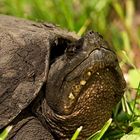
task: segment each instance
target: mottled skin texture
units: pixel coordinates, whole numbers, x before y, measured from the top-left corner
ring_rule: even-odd
[[[79,126],[83,126],[82,132],[80,134],[79,139],[85,139],[93,133],[100,129],[109,118],[110,118],[113,107],[118,103],[124,93],[125,85],[125,81],[119,66],[116,54],[115,53],[98,33],[91,31],[87,33],[79,39],[75,34],[66,31],[50,24],[37,23],[7,16],[0,16],[0,129],[3,130],[8,125],[12,125],[14,126],[7,139],[22,140],[33,140],[70,139],[72,135]]]

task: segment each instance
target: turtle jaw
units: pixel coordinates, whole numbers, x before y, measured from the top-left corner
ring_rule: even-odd
[[[82,50],[75,56],[71,59],[70,60],[65,58],[64,59],[65,55],[63,56],[59,59],[51,66],[49,76],[48,75],[47,88],[46,99],[48,103],[48,104],[56,114],[63,115],[68,115],[72,113],[80,97],[88,87],[88,83],[94,79],[94,76],[99,70],[107,68],[111,68],[116,69],[116,70],[119,74],[119,77],[123,77],[120,71],[119,73],[120,69],[118,65],[118,61],[115,53],[111,50],[103,47],[94,49],[89,47],[86,47]]]
[[[103,67],[99,69],[96,68],[98,67],[95,67],[96,71],[92,72],[90,67],[90,71],[86,71],[87,76],[85,79],[81,79],[78,83],[73,85],[68,95],[68,100],[65,100],[65,101],[62,107],[63,107],[60,113],[60,115],[69,115],[75,112],[80,112],[80,107],[79,109],[80,104],[83,104],[87,101],[85,99],[89,100],[92,102],[94,102],[93,98],[89,98],[93,95],[91,94],[99,94],[104,90],[108,90],[106,89],[112,86],[111,84],[113,83],[106,83],[102,85],[102,84],[105,79],[101,79],[102,75],[107,79],[110,79],[111,82],[113,78],[105,77],[103,73],[102,72],[106,73],[107,73],[106,76],[108,76],[111,74],[109,73],[116,75],[113,77],[117,78],[115,82],[119,84],[119,85],[115,87],[115,83],[112,88],[118,88],[118,91],[117,91],[113,93],[115,98],[114,103],[115,104],[120,100],[125,90],[126,85],[125,81],[122,77],[122,74],[120,70],[119,66],[116,66],[115,68],[111,66],[106,66],[108,67]],[[92,106],[92,104],[88,104],[87,103],[87,107],[85,107],[90,109],[90,105]],[[99,81],[96,82],[97,77],[100,77]],[[110,94],[111,91],[108,91],[107,95],[106,95],[107,97],[109,93]],[[99,90],[95,90],[97,85],[98,89]],[[81,105],[81,110],[83,106]],[[101,74],[100,71],[102,71]]]
[[[63,96],[61,99],[62,102],[61,103],[58,109],[58,114],[64,115],[68,115],[72,113],[74,110],[75,106],[79,104],[78,101],[79,100],[81,95],[84,94],[85,94],[86,89],[90,88],[91,84],[90,86],[89,83],[92,83],[96,74],[98,74],[98,71],[105,69],[108,71],[110,71],[110,69],[114,69],[115,75],[116,73],[121,80],[119,82],[122,80],[122,74],[118,64],[118,61],[116,55],[110,50],[103,48],[100,49],[97,49],[92,52],[85,60],[72,71],[66,76],[64,82],[63,81],[61,92],[63,92]],[[82,100],[79,102],[83,102]],[[101,78],[101,75],[97,75],[100,76]]]
[[[112,113],[112,109],[118,102],[121,98],[124,92],[125,86],[125,82],[118,71],[118,67],[105,67],[102,69],[100,69],[93,73],[88,81],[84,86],[76,101],[74,105],[73,104],[72,112],[68,114],[58,114],[55,112],[53,112],[51,118],[49,119],[53,122],[50,123],[52,129],[58,136],[66,138],[70,138],[75,131],[78,127],[83,126],[83,130],[80,134],[79,139],[85,139],[95,132],[101,129],[104,124],[110,117]]]

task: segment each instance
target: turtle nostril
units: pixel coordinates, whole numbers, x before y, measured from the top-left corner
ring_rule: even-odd
[[[94,32],[95,31],[90,31],[89,34],[93,34]]]

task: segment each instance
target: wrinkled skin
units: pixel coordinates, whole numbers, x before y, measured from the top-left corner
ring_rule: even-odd
[[[82,37],[78,39],[72,35],[68,35],[68,33],[63,33],[63,30],[55,31],[55,26],[49,30],[48,24],[46,28],[43,32],[43,37],[37,35],[39,41],[42,42],[44,37],[49,34],[47,41],[48,43],[50,41],[51,46],[44,46],[44,55],[39,56],[40,62],[38,59],[38,53],[30,56],[36,56],[35,62],[38,62],[35,67],[39,73],[37,77],[34,73],[32,81],[34,85],[36,82],[36,78],[42,80],[42,82],[35,93],[37,94],[29,94],[27,91],[27,96],[30,100],[27,99],[19,109],[12,111],[10,116],[9,123],[4,118],[1,124],[3,124],[2,128],[7,125],[13,125],[14,127],[9,136],[8,139],[24,140],[55,139],[70,139],[75,131],[78,127],[83,126],[83,128],[80,134],[79,139],[85,139],[93,133],[102,128],[104,124],[111,116],[112,110],[115,105],[119,102],[124,92],[125,88],[125,81],[119,66],[117,57],[115,53],[109,46],[107,42],[103,39],[101,35],[95,32],[91,31],[87,33]],[[21,89],[18,85],[25,80],[24,76],[17,85],[19,87],[12,90],[14,91],[10,93],[14,95],[15,90],[20,89],[16,93],[16,97],[22,100]],[[44,77],[39,77],[42,76],[42,69],[46,70]],[[22,73],[26,76],[26,71],[20,71],[19,75]],[[31,37],[28,41],[34,42],[35,40]],[[58,51],[57,47],[58,46],[62,48],[62,51]],[[54,42],[57,42],[57,46],[53,46]],[[37,32],[41,30],[42,26],[40,26]],[[23,92],[29,90],[22,88]],[[0,119],[5,115],[2,116],[0,111]],[[19,50],[21,56],[23,52]],[[56,31],[58,32],[57,35],[54,35]],[[60,35],[62,39],[59,42]],[[4,90],[2,95],[6,94]],[[29,44],[25,45],[30,48]],[[27,67],[23,65],[23,69]],[[26,86],[27,89],[31,86]],[[47,28],[47,35],[45,33]],[[33,44],[32,49],[35,48]],[[21,77],[17,75],[18,79]],[[22,63],[22,60],[18,60],[19,61]],[[26,23],[22,24],[26,26]],[[33,88],[33,90],[37,88],[31,87]],[[32,30],[37,30],[33,28]],[[0,99],[2,99],[1,95]],[[5,113],[7,116],[9,115]],[[61,31],[63,34],[62,36]],[[46,57],[47,61],[45,59]]]
[[[66,53],[57,60],[51,66],[48,77],[46,100],[51,109],[51,117],[50,112],[45,114],[48,123],[50,124],[52,131],[58,135],[59,139],[64,137],[64,139],[68,137],[69,139],[79,125],[84,127],[78,139],[85,139],[93,133],[100,129],[109,118],[111,114],[113,107],[118,103],[122,96],[124,92],[125,86],[125,82],[122,75],[115,52],[114,52],[98,33],[92,31],[89,32],[79,40],[72,45],[70,45],[66,51]],[[53,89],[53,83],[56,86]]]

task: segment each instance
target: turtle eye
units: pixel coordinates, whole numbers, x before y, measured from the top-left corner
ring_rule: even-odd
[[[69,55],[73,55],[77,53],[80,49],[79,45],[78,47],[74,45],[73,46],[69,46],[66,50],[66,53]]]
[[[66,55],[69,59],[70,58],[74,56],[80,51],[81,47],[79,46],[72,45],[74,46],[70,46],[66,49],[65,53],[66,51]]]
[[[69,57],[71,57],[78,53],[82,50],[83,43],[83,39],[82,38],[78,40],[79,41],[73,42],[74,43],[68,45],[65,52],[67,53],[65,54]]]

